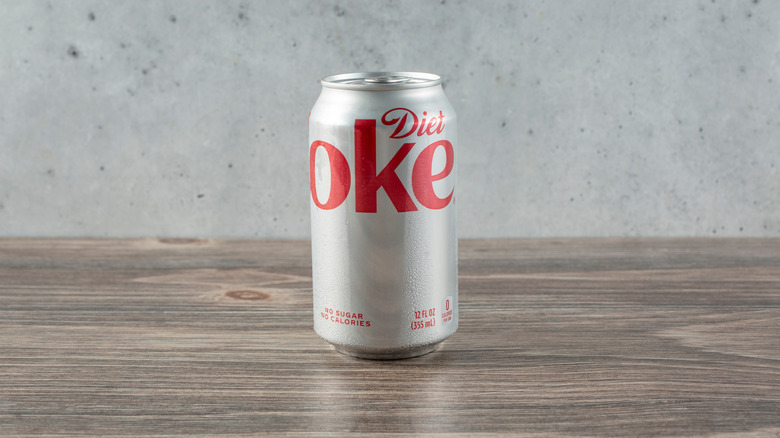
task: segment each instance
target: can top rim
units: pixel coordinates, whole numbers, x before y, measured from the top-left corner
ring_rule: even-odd
[[[327,76],[321,80],[321,84],[325,87],[332,88],[358,90],[396,90],[431,87],[441,84],[442,80],[441,76],[432,73],[414,72],[359,72]]]

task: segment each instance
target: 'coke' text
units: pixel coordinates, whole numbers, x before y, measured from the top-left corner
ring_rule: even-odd
[[[418,207],[396,172],[400,164],[404,162],[416,144],[415,142],[403,143],[384,167],[378,172],[376,154],[376,120],[366,119],[356,119],[354,126],[354,158],[355,204],[356,212],[365,213],[377,213],[377,191],[383,189],[398,212],[418,211]],[[346,200],[352,185],[352,175],[350,164],[344,154],[335,146],[324,141],[314,141],[310,147],[310,190],[313,201],[318,208],[328,210],[338,207]],[[420,151],[414,161],[412,169],[411,187],[413,195],[423,207],[434,210],[446,207],[452,201],[454,187],[446,197],[439,197],[434,190],[434,182],[444,179],[452,172],[455,161],[453,144],[446,140],[439,140],[431,143]],[[390,138],[401,138],[409,136],[416,132],[418,136],[429,135],[442,132],[444,125],[442,111],[435,117],[419,119],[412,111],[402,108],[396,108],[385,113],[382,117],[382,123],[386,125],[397,125]],[[315,173],[315,161],[318,148],[323,148],[327,154],[331,180],[329,193],[326,202],[320,202],[317,192]],[[445,154],[445,165],[441,171],[433,174],[434,154],[441,147]],[[411,129],[406,127],[409,117],[412,118]]]

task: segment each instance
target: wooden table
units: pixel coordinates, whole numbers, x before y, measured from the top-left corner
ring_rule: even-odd
[[[0,239],[0,435],[74,434],[151,435],[245,434],[342,435],[346,432],[461,435],[517,434],[571,436],[780,436],[780,239],[651,239],[465,240],[460,245],[460,329],[436,352],[416,359],[383,362],[356,359],[336,353],[312,331],[310,245],[307,241],[138,239],[125,240]]]

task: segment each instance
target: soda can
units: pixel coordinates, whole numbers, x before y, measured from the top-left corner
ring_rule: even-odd
[[[457,238],[456,234],[457,122],[455,111],[443,91],[441,77],[434,74],[410,72],[371,72],[334,75],[321,79],[322,90],[309,116],[309,153],[314,325],[315,331],[342,353],[367,359],[399,359],[417,356],[433,351],[458,328]]]

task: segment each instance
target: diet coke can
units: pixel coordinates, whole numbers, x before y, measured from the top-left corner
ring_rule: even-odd
[[[309,116],[309,158],[311,206],[314,326],[316,332],[342,353],[368,359],[397,359],[418,356],[435,350],[439,344],[454,333],[458,325],[457,241],[456,232],[457,120],[455,112],[443,91],[440,76],[426,73],[404,72],[375,72],[334,75],[322,79],[322,91]]]

